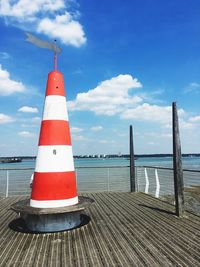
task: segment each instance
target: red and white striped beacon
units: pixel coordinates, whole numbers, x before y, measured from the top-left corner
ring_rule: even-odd
[[[75,173],[72,149],[66,99],[63,76],[61,72],[57,71],[57,56],[55,51],[54,58],[54,71],[50,72],[48,75],[46,90],[46,94],[44,106],[43,117],[40,130],[38,153],[37,155],[30,202],[30,207],[41,208],[52,208],[70,206],[78,203],[78,199],[76,183],[76,177]]]

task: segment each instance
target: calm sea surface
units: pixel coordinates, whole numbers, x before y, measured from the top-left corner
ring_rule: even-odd
[[[114,166],[128,166],[129,164],[129,160],[121,158],[109,159],[98,159],[94,158],[96,159],[75,159],[75,167],[93,167]],[[146,157],[144,158],[139,158],[135,161],[135,165],[138,166],[151,166],[168,167],[172,167],[173,163],[172,161],[172,157]],[[35,161],[33,160],[25,160],[19,163],[0,163],[0,169],[5,168],[34,168],[35,166]],[[199,169],[200,171],[200,157],[183,157],[182,161],[183,163],[183,168],[188,169]]]
[[[118,192],[120,191],[125,192],[129,192],[130,188],[130,170],[127,166],[129,166],[129,160],[121,158],[109,159],[98,159],[75,159],[75,167],[90,167],[88,168],[76,168],[76,175],[78,188],[80,192],[96,192],[111,191]],[[6,194],[10,196],[17,195],[26,195],[30,193],[30,179],[35,167],[35,160],[25,160],[19,163],[0,163],[0,196],[5,196]],[[172,167],[172,157],[147,157],[145,158],[138,158],[135,162],[136,166],[143,166]],[[173,175],[171,170],[159,170],[158,173],[161,185],[160,194],[173,194]],[[196,169],[200,170],[200,157],[183,157],[183,169]],[[184,176],[186,186],[195,185],[199,185],[200,183],[199,173],[188,173]],[[137,174],[138,186],[138,190],[144,192],[145,188],[145,177],[144,168],[139,168]],[[155,175],[155,170],[147,168],[150,183],[149,192],[154,194],[156,186],[155,183],[156,180]],[[108,168],[111,166],[116,166],[113,168]],[[119,168],[122,166],[126,166],[125,168]],[[7,186],[7,181],[9,181],[9,186]],[[30,169],[23,169],[25,168],[32,168]],[[97,168],[102,167],[104,168]]]

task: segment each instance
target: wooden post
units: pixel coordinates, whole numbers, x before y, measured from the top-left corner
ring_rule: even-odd
[[[178,114],[176,104],[176,102],[172,102],[172,111],[173,131],[173,159],[174,179],[175,198],[176,210],[176,215],[180,217],[181,216],[183,215],[184,209],[184,192],[183,175],[182,164],[181,147],[179,131]]]
[[[134,155],[133,139],[133,134],[132,125],[130,125],[130,190],[131,192],[135,192],[135,170]]]

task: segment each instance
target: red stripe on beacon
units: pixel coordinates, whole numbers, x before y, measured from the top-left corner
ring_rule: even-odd
[[[30,206],[38,208],[50,208],[74,205],[78,203],[78,198],[76,184],[76,177],[75,173],[69,125],[63,76],[61,72],[55,70],[50,72],[48,76],[45,101],[44,105],[43,118],[41,125],[38,152],[36,160],[36,164],[33,181],[32,191],[31,195]]]

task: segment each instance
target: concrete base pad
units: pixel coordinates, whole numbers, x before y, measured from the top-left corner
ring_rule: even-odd
[[[87,206],[93,202],[93,200],[89,198],[85,197],[79,197],[79,201],[78,204],[72,206],[57,208],[48,208],[42,209],[38,208],[34,208],[30,206],[30,199],[26,200],[20,201],[12,205],[11,209],[18,213],[20,213],[20,217],[25,221],[27,227],[30,231],[37,232],[55,232],[59,231],[68,230],[77,227],[82,223],[81,218],[81,214],[85,208]]]

